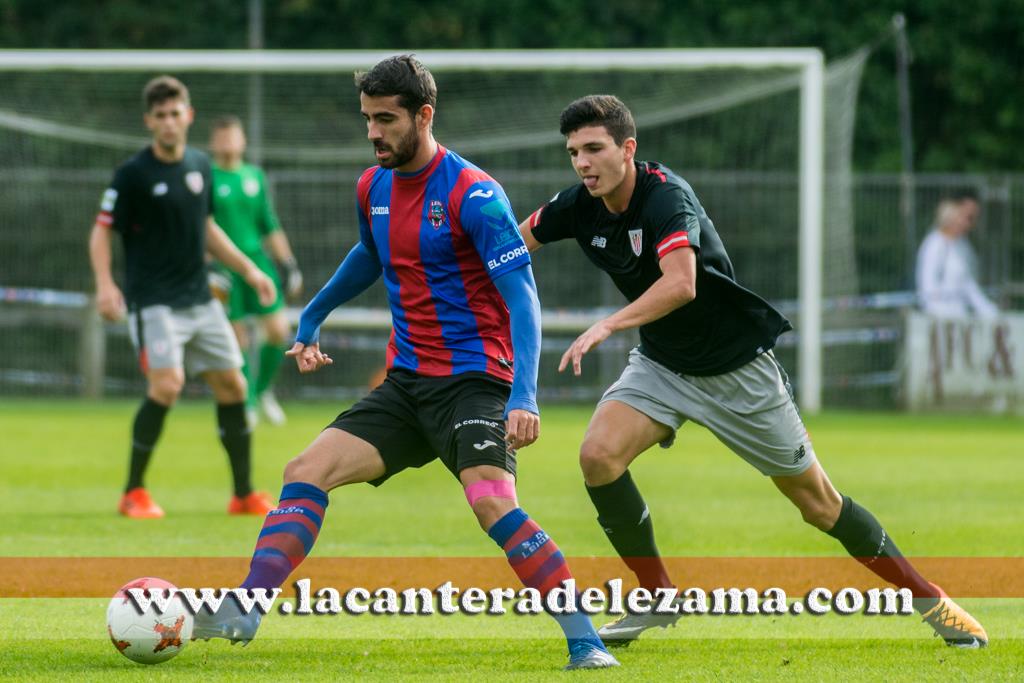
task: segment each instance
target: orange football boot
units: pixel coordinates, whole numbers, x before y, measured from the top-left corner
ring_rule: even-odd
[[[254,491],[243,497],[233,496],[229,502],[228,510],[228,514],[235,515],[265,515],[277,507],[272,501],[268,493],[260,491]]]
[[[120,514],[130,518],[143,519],[162,518],[165,514],[162,508],[154,502],[145,488],[137,487],[125,493],[121,499],[118,508]]]

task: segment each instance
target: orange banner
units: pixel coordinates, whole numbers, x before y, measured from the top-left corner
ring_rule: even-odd
[[[249,558],[173,557],[0,557],[0,598],[65,597],[111,597],[121,585],[141,576],[158,576],[180,587],[236,587],[247,574]],[[313,588],[330,587],[343,591],[351,587],[431,588],[449,581],[459,588],[519,587],[519,581],[502,557],[394,557],[314,558],[307,559],[289,579],[310,578]],[[847,587],[862,589],[886,587],[884,582],[851,558],[665,557],[669,572],[680,588],[756,588],[759,592],[770,587],[782,588],[788,595],[800,595],[820,586],[835,590]],[[910,560],[920,573],[953,597],[1024,598],[1024,557],[995,558],[923,557]],[[623,578],[626,590],[636,585],[631,573],[618,558],[573,557],[568,559],[578,587],[603,586],[608,579]]]

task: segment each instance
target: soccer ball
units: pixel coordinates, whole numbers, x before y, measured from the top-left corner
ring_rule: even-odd
[[[145,577],[134,580],[123,586],[111,600],[107,610],[107,627],[112,643],[121,654],[133,661],[144,664],[156,664],[170,659],[183,650],[191,638],[194,622],[194,618],[180,597],[176,596],[169,601],[164,611],[160,612],[156,604],[152,604],[142,612],[128,593],[131,588],[149,589],[155,593],[162,590],[176,591],[176,586],[159,578]]]

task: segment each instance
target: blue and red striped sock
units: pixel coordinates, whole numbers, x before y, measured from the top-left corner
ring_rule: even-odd
[[[328,494],[311,483],[286,483],[282,489],[278,507],[268,513],[258,539],[251,562],[249,575],[242,584],[243,588],[260,588],[271,589],[281,586],[290,574],[308,555],[319,533],[328,501]]]
[[[525,586],[536,588],[544,598],[552,589],[560,586],[562,582],[573,578],[565,559],[555,542],[520,508],[516,508],[505,515],[488,530],[488,534],[505,552],[510,565]],[[562,629],[570,646],[576,641],[585,640],[604,648],[586,612],[578,611],[570,614],[552,614]]]

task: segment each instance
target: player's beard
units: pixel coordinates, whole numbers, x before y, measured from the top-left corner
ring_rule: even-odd
[[[391,157],[386,161],[380,161],[379,163],[382,168],[391,169],[403,166],[414,158],[418,149],[421,139],[418,131],[415,126],[412,126],[407,134],[401,137],[394,146],[384,144],[383,142],[375,141],[374,144],[375,149],[391,152]]]

